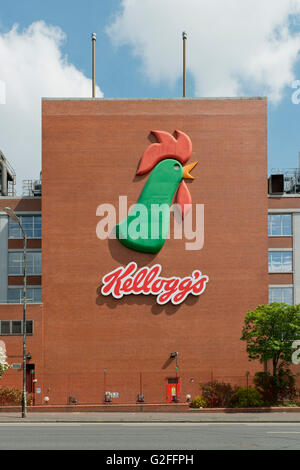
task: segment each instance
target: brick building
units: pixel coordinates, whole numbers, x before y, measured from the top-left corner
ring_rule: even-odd
[[[9,205],[19,215],[28,235],[28,307],[27,312],[28,390],[32,391],[35,378],[35,403],[40,404],[47,395],[52,403],[68,403],[72,395],[79,403],[103,403],[106,391],[114,392],[113,403],[135,403],[139,394],[144,394],[146,403],[165,403],[175,394],[184,402],[187,394],[194,396],[199,393],[199,383],[215,378],[244,386],[246,370],[252,375],[262,367],[258,362],[249,362],[240,336],[245,313],[259,304],[268,302],[268,285],[272,299],[300,303],[300,249],[297,234],[300,229],[300,200],[298,192],[267,195],[267,104],[264,98],[247,99],[111,100],[102,99],[66,100],[44,99],[42,105],[42,194],[32,192],[25,197],[0,196],[0,340],[4,341],[9,361],[15,367],[7,372],[1,383],[21,387],[22,371],[18,368],[22,362],[22,237],[17,227],[2,210]],[[176,128],[188,135],[192,143],[191,161],[199,160],[193,172],[194,179],[188,186],[194,205],[204,205],[204,243],[202,249],[186,250],[186,239],[168,239],[157,254],[132,251],[113,238],[100,240],[95,231],[100,218],[97,209],[102,203],[119,207],[119,196],[128,196],[128,207],[136,202],[151,173],[136,177],[137,167],[145,149],[156,141],[150,131],[159,130],[173,134]],[[210,278],[204,293],[199,296],[189,295],[180,305],[159,305],[153,295],[127,295],[119,299],[101,294],[101,280],[104,275],[133,261],[140,267],[161,264],[163,276],[184,278],[197,269]]]

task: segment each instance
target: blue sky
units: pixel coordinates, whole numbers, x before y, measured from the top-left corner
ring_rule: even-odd
[[[229,28],[223,32],[224,36],[219,43],[211,44],[218,28],[216,22],[222,11],[215,15],[208,5],[208,0],[186,0],[185,9],[194,8],[195,18],[199,4],[207,17],[207,22],[213,17],[212,24],[200,39],[193,28],[192,18],[178,14],[170,8],[177,0],[143,0],[90,0],[84,2],[76,0],[45,1],[37,0],[15,0],[11,2],[0,2],[0,36],[8,33],[16,22],[19,26],[18,33],[20,38],[24,29],[41,20],[48,26],[52,25],[60,28],[66,37],[56,46],[64,58],[83,75],[82,82],[88,91],[90,86],[87,80],[91,78],[91,32],[97,32],[96,59],[96,74],[97,84],[105,97],[180,97],[182,93],[181,70],[181,31],[186,29],[188,33],[187,63],[189,68],[187,95],[193,97],[202,96],[261,95],[270,97],[268,107],[268,169],[275,167],[297,167],[300,148],[300,105],[293,104],[291,98],[294,90],[291,86],[293,80],[300,79],[300,22],[299,18],[300,8],[293,15],[292,0],[271,0],[249,1],[249,8],[254,9],[253,22],[258,24],[243,45],[243,27],[236,26],[236,36],[232,43],[230,23],[237,25],[245,19],[236,0],[227,0],[234,8],[226,20]],[[5,152],[18,173],[19,179],[30,176],[24,162],[19,164],[17,154],[18,150],[0,130]],[[7,86],[7,106],[9,106],[9,94],[10,78],[5,73],[8,54],[2,57],[0,48],[0,80],[4,76]],[[248,58],[239,71],[239,49],[229,51],[239,38]],[[224,49],[213,63],[210,58],[224,42]],[[38,155],[33,162],[32,177],[37,177]],[[224,2],[220,0],[211,0],[210,5],[214,3],[216,13]],[[264,47],[263,61],[271,66],[261,64],[256,58]],[[251,34],[262,42],[257,42],[257,51],[253,50]],[[281,43],[274,48],[275,34],[281,36]],[[262,14],[270,24],[268,30],[261,20]],[[270,48],[267,40],[274,31],[273,44]],[[170,28],[162,15],[170,15]],[[48,96],[55,95],[55,90],[51,89]],[[7,127],[9,122],[8,115],[4,117]],[[5,127],[6,134],[10,136],[10,129]],[[255,18],[255,3],[257,7],[257,18]],[[262,3],[267,10],[261,12]],[[38,59],[42,61],[47,58],[46,49],[44,58]],[[210,81],[214,76],[214,82],[210,87]],[[22,93],[27,93],[25,84]],[[18,113],[17,104],[13,112]],[[207,45],[201,49],[205,40]],[[33,125],[40,125],[35,120]],[[40,153],[39,148],[33,152]],[[206,74],[205,79],[200,78]]]
[[[68,60],[82,70],[86,76],[91,77],[91,46],[90,37],[92,32],[96,32],[97,36],[96,77],[105,97],[165,97],[182,96],[182,83],[178,80],[176,86],[171,88],[164,82],[154,85],[140,72],[140,59],[133,57],[130,46],[114,47],[106,31],[107,27],[121,9],[121,0],[88,0],[84,2],[77,0],[53,0],[49,1],[33,0],[15,0],[0,6],[0,23],[2,32],[10,31],[14,23],[20,24],[20,29],[25,28],[35,21],[43,20],[48,24],[58,26],[66,33],[67,37],[62,49],[63,53],[67,54]],[[193,95],[193,80],[190,76],[189,91]],[[177,53],[181,54],[181,47]]]

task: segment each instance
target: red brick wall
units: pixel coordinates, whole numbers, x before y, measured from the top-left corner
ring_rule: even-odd
[[[41,211],[41,198],[37,197],[38,198],[12,198],[12,199],[4,197],[0,197],[0,210],[1,210],[6,207],[9,207],[15,211],[18,212],[18,211],[23,212],[21,211],[27,212],[25,211],[31,212],[29,211],[37,212]]]
[[[293,248],[293,237],[289,237],[283,236],[285,237],[269,237],[268,242],[269,248]]]
[[[300,197],[298,196],[293,196],[275,197],[273,196],[268,198],[268,208],[271,209],[299,209],[300,207]]]
[[[103,400],[104,389],[120,393],[116,403],[135,402],[140,385],[140,371],[147,403],[164,402],[166,397],[166,378],[176,376],[175,362],[169,360],[170,352],[179,351],[178,374],[181,379],[181,396],[199,393],[199,382],[215,377],[245,385],[245,371],[255,372],[261,365],[248,362],[244,344],[240,340],[243,319],[247,310],[267,301],[267,265],[266,124],[266,103],[265,99],[231,100],[43,100],[43,194],[42,199],[43,221],[43,253],[44,353],[43,388],[49,390],[50,402],[66,403],[69,395],[73,395],[81,402],[98,402]],[[190,161],[200,160],[193,172],[195,179],[189,186],[194,203],[205,204],[205,245],[201,251],[185,251],[185,240],[168,240],[159,254],[149,255],[130,251],[116,240],[102,241],[96,237],[96,207],[104,202],[118,205],[118,195],[127,195],[129,204],[135,203],[149,175],[135,179],[135,173],[142,154],[150,143],[149,134],[152,129],[173,132],[176,128],[188,134],[193,142],[193,152]],[[200,297],[189,297],[183,304],[159,306],[153,296],[129,296],[118,301],[110,297],[104,298],[97,293],[102,275],[133,260],[140,266],[161,263],[164,276],[186,276],[199,269],[210,277],[206,292]]]

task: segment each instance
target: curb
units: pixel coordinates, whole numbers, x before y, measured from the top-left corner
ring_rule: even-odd
[[[300,407],[275,407],[253,408],[191,408],[187,405],[157,405],[153,404],[145,405],[133,405],[128,404],[124,405],[44,405],[28,406],[27,409],[28,413],[75,413],[85,413],[94,412],[105,413],[109,412],[130,413],[139,413],[150,412],[155,413],[170,412],[175,414],[179,413],[194,414],[199,414],[203,413],[207,414],[222,413],[230,414],[245,413],[247,414],[252,413],[300,413]],[[21,406],[0,406],[0,417],[2,413],[17,413],[21,411]]]

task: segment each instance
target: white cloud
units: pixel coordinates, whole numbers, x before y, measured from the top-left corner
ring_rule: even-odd
[[[293,31],[290,24],[291,20],[298,19],[300,14],[300,0],[145,0],[123,0],[121,10],[107,30],[112,41],[117,45],[131,45],[134,55],[141,57],[142,69],[146,76],[154,82],[165,80],[173,84],[182,76],[182,31],[188,32],[187,55],[187,66],[195,81],[196,96],[235,96],[249,93],[269,96],[276,103],[282,98],[283,88],[295,79],[293,71],[300,48],[300,33]]]
[[[0,80],[5,83],[6,99],[6,104],[0,104],[0,148],[16,171],[19,193],[23,179],[38,179],[41,166],[41,97],[90,97],[92,88],[91,81],[62,55],[61,48],[66,36],[60,28],[47,25],[42,20],[32,24],[26,29],[21,32],[16,24],[7,34],[0,34]],[[97,87],[96,96],[103,96],[101,90]]]

